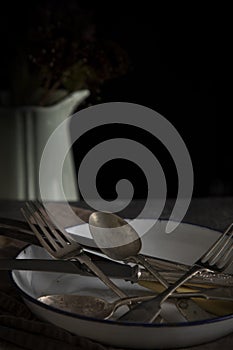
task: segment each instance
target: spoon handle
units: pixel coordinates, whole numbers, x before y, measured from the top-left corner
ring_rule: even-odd
[[[138,254],[138,255],[131,258],[135,260],[135,262],[141,265],[155,277],[163,286],[167,288],[169,287],[169,283],[164,278],[161,274],[162,273],[159,273],[157,269],[148,262],[146,257],[140,254]]]
[[[92,260],[84,253],[82,253],[77,256],[74,258],[77,259],[82,263],[86,265],[95,275],[117,295],[121,298],[123,298],[127,297],[127,293],[126,295],[115,283],[111,281],[111,279],[106,276],[101,269],[98,268],[96,264],[92,262]]]

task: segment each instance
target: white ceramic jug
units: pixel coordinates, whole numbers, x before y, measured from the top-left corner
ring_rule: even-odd
[[[64,121],[89,94],[89,90],[82,90],[74,92],[67,96],[57,103],[50,106],[43,107],[37,106],[29,106],[13,108],[0,107],[0,164],[1,168],[0,175],[0,199],[32,200],[40,197],[38,180],[40,159],[45,145],[50,136],[57,126]],[[63,168],[63,187],[67,200],[78,200],[79,196],[72,152],[70,151],[65,161]],[[48,196],[47,200],[58,201],[62,198],[58,189],[49,187],[50,183],[48,180]],[[69,143],[69,129],[61,142],[65,144]]]

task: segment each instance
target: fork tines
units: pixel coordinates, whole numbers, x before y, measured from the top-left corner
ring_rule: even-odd
[[[233,258],[232,254],[233,248],[233,243],[232,239],[233,235],[233,224],[231,224],[228,228],[219,238],[210,248],[206,254],[202,257],[201,261],[204,265],[207,261],[209,266],[213,266],[215,265],[220,269],[224,268],[225,269],[233,262]]]
[[[68,238],[62,231],[57,229],[49,218],[43,206],[38,202],[26,202],[25,207],[21,209],[24,216],[31,228],[33,232],[34,232],[41,243],[47,250],[53,254],[57,252],[58,248],[63,249],[71,244]]]

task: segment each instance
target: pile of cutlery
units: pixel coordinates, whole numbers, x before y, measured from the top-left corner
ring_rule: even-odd
[[[163,287],[163,292],[153,296],[148,300],[127,303],[130,309],[119,318],[119,322],[162,322],[160,315],[161,305],[169,298],[176,300],[175,305],[180,309],[178,299],[183,298],[189,301],[192,313],[198,317],[210,317],[213,315],[204,315],[204,311],[192,303],[192,298],[199,298],[226,301],[233,301],[233,276],[224,272],[233,260],[233,245],[232,241],[233,229],[233,224],[223,233],[211,248],[192,266],[187,266],[183,264],[154,257],[146,257],[136,252],[140,250],[140,239],[136,237],[137,248],[133,247],[129,257],[121,256],[112,256],[109,251],[101,249],[102,240],[98,246],[98,239],[93,236],[98,248],[81,245],[76,241],[64,230],[58,229],[46,214],[42,205],[38,202],[27,203],[22,210],[26,222],[0,218],[0,234],[26,243],[44,247],[52,259],[0,259],[0,270],[28,270],[71,273],[84,276],[97,277],[122,300],[130,297],[114,283],[111,278],[121,279],[135,283],[142,281],[159,282]],[[195,291],[180,293],[176,291],[182,285],[189,287],[195,285]],[[90,217],[90,232],[93,227],[93,221],[98,217],[98,213],[93,213]],[[186,320],[191,320],[187,311],[181,310]]]

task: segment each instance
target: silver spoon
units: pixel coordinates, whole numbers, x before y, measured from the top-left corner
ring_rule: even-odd
[[[147,260],[145,256],[139,254],[142,245],[141,240],[138,234],[131,225],[130,225],[124,220],[118,216],[114,214],[105,212],[93,212],[89,218],[89,228],[92,236],[95,242],[102,252],[114,260],[132,261],[142,265],[146,269],[165,287],[168,288],[169,284],[161,275]]]
[[[109,302],[101,298],[93,296],[83,295],[56,294],[58,295],[48,295],[37,298],[37,300],[55,308],[77,314],[101,319],[109,319],[117,309],[122,306],[128,306],[134,303],[152,299],[155,295],[134,296],[118,299],[113,302]],[[172,296],[173,302],[179,314],[175,315],[177,322],[182,315],[185,318],[179,321],[189,321],[213,318],[215,316],[205,311],[197,305],[191,300],[185,298],[187,297],[186,293],[174,293]],[[165,320],[161,318],[155,322],[160,323],[163,321],[168,322],[172,321],[171,315],[167,314]]]
[[[42,296],[36,299],[48,305],[67,311],[78,314],[102,319],[106,319],[110,317],[119,307],[124,305],[128,306],[135,302],[150,300],[155,295],[137,296],[129,297],[117,299],[117,300],[113,302],[109,302],[101,298],[93,296],[81,295],[58,294],[56,295],[50,295]]]

